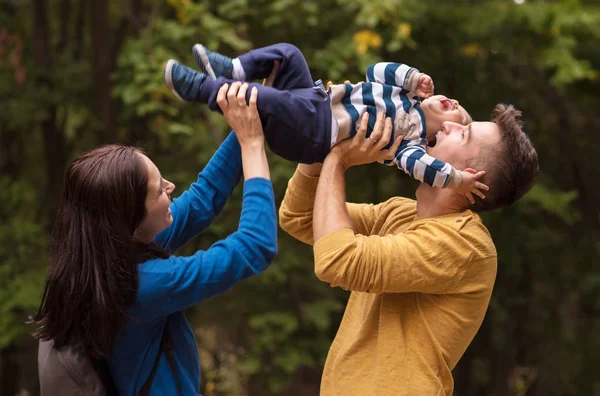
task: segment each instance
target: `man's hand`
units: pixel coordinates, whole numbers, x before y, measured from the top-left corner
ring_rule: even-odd
[[[419,96],[425,99],[431,97],[434,93],[434,84],[432,78],[426,74],[422,74],[419,79],[415,93]]]
[[[489,191],[489,186],[478,181],[482,177],[487,173],[484,171],[480,171],[478,172],[471,168],[467,168],[463,171],[461,171],[462,179],[460,185],[456,189],[457,192],[465,195],[471,204],[475,204],[475,201],[473,195],[474,194],[478,196],[482,199],[486,197],[482,190]]]
[[[392,159],[401,141],[401,135],[396,139],[390,149],[382,150],[390,140],[392,129],[392,123],[390,118],[384,121],[384,113],[379,113],[371,135],[368,139],[366,135],[368,124],[368,113],[364,113],[358,132],[353,138],[345,140],[335,145],[325,159],[321,173],[315,197],[313,221],[313,236],[315,243],[329,233],[342,229],[352,229],[351,221],[346,207],[345,188],[345,172],[348,167],[380,160]]]
[[[402,136],[397,136],[390,148],[384,149],[390,139],[392,132],[392,123],[391,118],[384,119],[384,113],[381,112],[377,114],[377,120],[369,137],[366,136],[368,126],[369,114],[364,112],[357,134],[353,138],[342,141],[334,146],[328,156],[336,156],[346,169],[352,166],[380,161],[389,160],[393,159],[396,152],[402,140]]]
[[[331,81],[328,81],[326,85],[327,89],[328,89],[333,85],[335,84]],[[352,84],[349,80],[345,80],[344,83],[345,84]],[[359,81],[360,84],[363,81]]]

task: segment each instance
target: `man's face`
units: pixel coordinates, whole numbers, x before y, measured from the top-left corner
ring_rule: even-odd
[[[467,161],[477,157],[481,149],[487,146],[493,146],[500,142],[500,133],[497,125],[492,122],[473,122],[465,126],[454,122],[444,122],[440,131],[435,135],[436,143],[434,147],[427,147],[427,153],[441,161],[449,163],[459,170],[465,170]],[[484,170],[486,169],[476,169],[476,171]]]

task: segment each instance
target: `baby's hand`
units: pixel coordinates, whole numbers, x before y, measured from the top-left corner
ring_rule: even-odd
[[[415,93],[419,96],[426,99],[433,95],[434,91],[434,84],[432,78],[426,74],[422,74],[419,79]]]
[[[472,168],[468,168],[463,171],[461,171],[462,179],[459,186],[456,189],[456,191],[466,196],[471,204],[475,204],[475,201],[473,195],[474,194],[478,196],[482,199],[485,199],[485,194],[480,190],[489,191],[489,187],[487,185],[480,182],[478,180],[487,173],[485,171],[481,171],[477,172]]]

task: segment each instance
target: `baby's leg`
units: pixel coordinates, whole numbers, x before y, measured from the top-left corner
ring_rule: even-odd
[[[283,90],[252,83],[249,87],[246,100],[248,101],[252,87],[256,87],[258,91],[258,97],[257,106],[267,141],[273,151],[286,159],[297,162],[309,163],[322,160],[330,145],[331,111],[328,101],[323,100],[323,96],[315,88],[302,88],[290,90]],[[222,78],[213,79],[202,73],[180,64],[173,60],[169,60],[165,67],[165,81],[170,90],[181,99],[190,102],[207,103],[212,111],[221,111],[215,99],[219,90],[224,83],[233,84],[234,80]]]
[[[303,88],[311,88],[315,86],[305,59],[301,51],[296,47],[290,44],[281,43],[253,50],[245,54],[238,57],[248,80],[267,78],[270,74],[276,61],[280,61],[280,66],[274,81],[273,87],[282,90],[287,90]]]
[[[323,99],[317,90],[310,88],[291,90],[282,90],[251,83],[247,92],[246,99],[248,103],[251,91],[255,86],[258,90],[257,108],[264,130],[265,138],[271,150],[282,158],[292,161],[305,163],[322,162],[329,146],[330,140],[331,116],[329,103]],[[230,84],[235,81],[221,78],[216,80],[206,79],[198,98],[202,103],[207,103],[213,111],[221,111],[216,102],[217,93],[221,86],[226,83]]]
[[[292,161],[309,163],[321,158],[325,147],[329,149],[330,139],[330,126],[331,114],[328,101],[324,101],[320,93],[315,88],[308,88],[289,90],[281,90],[256,84],[250,84],[246,100],[248,101],[252,87],[256,87],[258,91],[258,97],[257,106],[267,141],[272,150],[284,158]],[[233,84],[234,80],[222,78],[213,79],[202,73],[180,64],[173,60],[169,60],[165,67],[165,81],[170,90],[181,99],[190,102],[207,103],[212,111],[221,111],[215,99],[219,90],[224,83]]]
[[[298,48],[290,44],[281,43],[253,50],[234,59],[229,58],[221,54],[210,51],[200,44],[195,44],[192,51],[202,72],[214,79],[221,77],[242,81],[268,78],[273,69],[275,60],[280,63],[273,87],[282,90],[314,87],[308,66],[302,53]]]
[[[203,73],[214,79],[222,77],[243,81],[267,78],[270,74],[276,61],[280,63],[273,87],[279,89],[313,88],[313,80],[303,55],[298,48],[290,44],[281,43],[253,50],[234,59],[229,58],[219,53],[210,51],[201,44],[196,44],[192,50],[199,66]]]
[[[249,83],[246,97],[246,101],[249,101],[250,93],[255,86],[258,90],[257,108],[264,127],[267,123],[276,122],[285,124],[292,129],[289,133],[299,133],[303,135],[309,136],[311,131],[314,127],[316,111],[314,103],[307,97],[306,92],[300,91],[313,91],[308,89],[292,91],[284,90],[280,90],[254,83]],[[221,112],[216,100],[217,94],[222,85],[226,83],[230,85],[236,81],[223,78],[219,78],[215,80],[206,78],[193,101],[207,104],[211,110]],[[285,130],[281,133],[288,133]]]
[[[200,72],[179,63],[170,59],[166,64],[164,72],[165,81],[169,89],[177,96],[184,101],[206,103],[213,110],[220,111],[216,101],[217,92],[223,84],[236,82],[234,80],[221,77],[215,80]],[[249,84],[259,88],[258,108],[262,115],[276,116],[285,119],[293,120],[294,109],[296,105],[300,114],[305,110],[314,113],[314,108],[312,104],[308,107],[302,104],[306,101],[303,96],[294,94],[293,90],[283,90],[273,87],[266,87],[256,84]],[[313,88],[295,89],[302,91]],[[247,93],[249,99],[250,88]]]

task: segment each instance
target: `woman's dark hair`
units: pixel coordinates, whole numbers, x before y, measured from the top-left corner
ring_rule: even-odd
[[[158,248],[138,243],[132,237],[145,215],[148,175],[140,150],[134,147],[117,145],[107,145],[88,152],[75,159],[67,170],[64,181],[64,193],[52,233],[47,280],[39,309],[31,323],[40,327],[34,336],[44,340],[52,339],[55,347],[59,349],[66,345],[78,345],[88,349],[93,356],[110,356],[119,328],[128,318],[127,311],[134,302],[138,288],[137,265],[150,255],[165,256]]]

